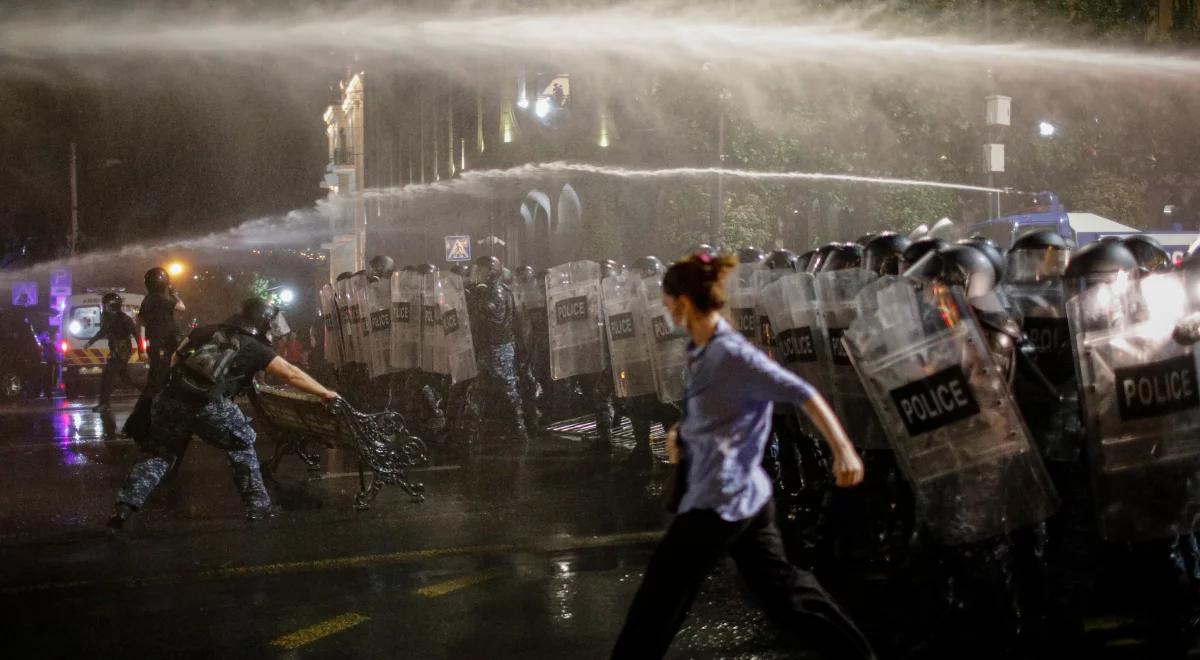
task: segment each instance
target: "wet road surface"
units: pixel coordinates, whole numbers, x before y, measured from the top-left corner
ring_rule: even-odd
[[[662,470],[638,473],[624,466],[624,453],[604,454],[568,435],[538,440],[527,449],[497,442],[476,443],[470,451],[432,446],[433,464],[412,474],[426,485],[427,502],[413,505],[401,490],[385,488],[370,511],[356,512],[351,503],[359,487],[353,459],[344,449],[325,452],[323,480],[308,481],[299,460],[286,460],[267,484],[284,512],[275,520],[247,524],[223,453],[197,442],[190,447],[179,470],[116,538],[103,527],[122,477],[139,454],[131,442],[110,436],[131,410],[133,399],[117,400],[111,420],[90,411],[89,404],[36,401],[0,409],[0,461],[4,466],[4,515],[0,521],[0,606],[6,614],[0,647],[17,650],[17,657],[337,657],[456,658],[607,657],[653,546],[668,521],[660,502]],[[745,599],[729,566],[723,564],[708,581],[669,656],[679,658],[794,658],[761,613]],[[888,581],[864,579],[844,601],[871,636],[884,635],[888,617],[873,599],[890,589]],[[1123,633],[1121,620],[1098,619],[1091,623],[1106,657],[1139,657],[1137,640]],[[268,455],[272,444],[260,436],[259,455]]]

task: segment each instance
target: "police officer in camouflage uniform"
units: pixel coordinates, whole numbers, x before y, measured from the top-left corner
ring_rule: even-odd
[[[523,443],[529,441],[517,372],[516,321],[516,305],[511,291],[502,281],[504,268],[497,257],[479,257],[472,268],[474,282],[468,302],[471,312],[472,334],[475,344],[480,377],[473,401],[473,413],[480,416],[493,402],[500,404],[513,421],[510,430],[513,439]]]
[[[109,355],[103,370],[99,400],[98,405],[92,409],[96,412],[107,412],[110,407],[110,398],[118,377],[128,386],[132,388],[136,387],[128,372],[128,363],[132,355],[131,343],[136,346],[140,357],[141,349],[136,337],[137,331],[135,321],[122,311],[123,299],[119,294],[110,292],[103,295],[101,303],[102,309],[100,327],[97,333],[85,344],[85,348],[89,348],[96,342],[103,339],[109,342]]]
[[[272,328],[281,333],[285,327],[278,308],[260,297],[245,300],[240,312],[218,326],[195,329],[177,350],[165,389],[155,397],[152,407],[149,440],[144,448],[149,454],[132,467],[118,495],[114,513],[108,523],[110,528],[119,531],[133,512],[141,508],[164,476],[183,452],[193,435],[226,452],[249,521],[273,515],[270,497],[264,485],[255,448],[256,435],[247,418],[233,400],[236,395],[250,386],[255,373],[265,371],[301,391],[330,400],[337,398],[337,394],[321,385],[301,370],[275,354],[270,345]],[[186,387],[185,361],[194,351],[213,346],[220,336],[228,338],[221,346],[231,348],[236,342],[236,352],[225,374],[207,395],[199,395]]]

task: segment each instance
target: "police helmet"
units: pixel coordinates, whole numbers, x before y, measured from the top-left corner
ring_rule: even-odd
[[[1135,234],[1123,238],[1121,242],[1134,256],[1141,271],[1150,273],[1168,271],[1172,269],[1173,265],[1171,257],[1157,240],[1150,236],[1143,234]]]
[[[612,259],[607,259],[600,263],[601,271],[601,279],[606,278],[611,276],[618,275],[623,271],[623,265]]]
[[[1041,230],[1020,236],[1008,251],[1006,280],[1013,282],[1034,282],[1060,278],[1064,275],[1070,256],[1070,247],[1062,236],[1053,230]]]
[[[958,241],[959,244],[968,245],[975,247],[981,251],[992,263],[996,276],[998,282],[1004,281],[1007,269],[1007,264],[1004,255],[995,242],[984,236],[976,234],[970,237]]]
[[[788,270],[795,271],[797,266],[798,259],[797,255],[789,250],[783,249],[779,249],[771,252],[763,262],[764,266],[768,269],[777,270]]]
[[[389,276],[395,269],[395,262],[391,257],[384,255],[376,255],[369,260],[369,269],[372,274],[380,278]]]
[[[529,265],[522,265],[515,272],[515,278],[518,283],[526,283],[530,281],[534,278],[534,269]]]
[[[123,297],[114,292],[108,292],[103,295],[101,301],[102,310],[110,312],[120,312],[124,302]]]
[[[335,278],[338,282],[350,279],[353,275],[349,272],[341,272]]]
[[[840,247],[841,243],[832,242],[821,246],[815,250],[814,254],[807,267],[807,272],[811,273],[815,273],[823,269],[824,263],[829,254]]]
[[[243,301],[239,312],[226,321],[225,325],[230,326],[266,342],[270,341],[271,335],[282,336],[289,331],[278,306],[261,297],[253,297]]]
[[[760,263],[764,258],[764,253],[762,250],[752,246],[747,246],[738,250],[737,254],[738,262],[742,264],[753,264]]]
[[[943,239],[929,236],[912,241],[902,252],[900,268],[901,272],[905,272],[925,255],[930,252],[939,250],[948,247],[949,243]]]
[[[1109,281],[1123,273],[1127,274],[1135,272],[1138,267],[1137,258],[1121,241],[1098,241],[1087,245],[1073,254],[1065,273],[1065,278],[1072,284]]]
[[[815,250],[810,250],[801,254],[797,257],[796,268],[797,272],[811,272],[809,268],[815,258],[816,258],[817,254]]]
[[[823,272],[859,268],[862,263],[864,250],[862,246],[856,243],[843,243],[838,245],[827,253],[819,268]]]
[[[880,235],[880,232],[870,231],[858,237],[854,242],[859,245],[865,247],[869,244],[871,240]]]
[[[900,264],[903,252],[912,243],[906,236],[892,232],[883,232],[870,239],[864,247],[863,269],[881,275],[898,275],[900,271]]]
[[[145,288],[152,293],[164,292],[170,287],[170,277],[166,270],[160,267],[154,267],[145,272],[144,278]]]
[[[904,277],[925,281],[933,281],[950,286],[961,287],[968,299],[978,298],[992,292],[997,282],[996,273],[991,261],[982,250],[970,244],[956,244],[928,252],[903,273]]]
[[[698,254],[705,254],[711,257],[715,257],[719,256],[720,252],[718,249],[709,244],[703,243],[689,249],[687,253],[682,256],[686,257]]]
[[[472,279],[477,283],[493,283],[503,278],[504,269],[501,260],[494,256],[483,256],[477,258],[474,262],[474,266],[471,270]]]
[[[436,265],[428,263],[424,263],[416,266],[416,272],[422,275],[428,275],[435,274],[439,271]]]
[[[666,267],[660,259],[652,255],[648,255],[637,259],[633,263],[632,268],[637,272],[640,277],[645,278],[659,276],[665,273]]]

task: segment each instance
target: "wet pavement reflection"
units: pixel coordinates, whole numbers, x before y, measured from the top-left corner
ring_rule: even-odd
[[[622,452],[599,453],[586,441],[567,435],[543,438],[526,447],[495,441],[431,446],[432,464],[414,473],[427,487],[428,501],[413,505],[399,489],[384,489],[371,510],[359,513],[351,505],[358,486],[355,457],[342,448],[324,452],[322,480],[309,481],[299,460],[284,461],[268,485],[284,513],[277,519],[254,525],[244,521],[240,502],[221,453],[198,443],[122,537],[110,537],[104,525],[121,479],[139,451],[118,432],[134,400],[115,401],[111,415],[101,416],[79,403],[37,401],[0,410],[0,454],[5,464],[4,515],[0,521],[0,605],[7,614],[4,646],[41,657],[161,657],[169,655],[444,658],[606,657],[652,550],[668,519],[660,504],[662,470],[629,470]],[[681,658],[795,658],[761,612],[745,598],[733,570],[723,563],[707,581],[669,656]],[[829,576],[829,583],[875,639],[889,636],[888,611],[905,606],[897,582],[864,573],[850,580]],[[1136,638],[1127,649],[1115,644],[1104,657],[1139,657]],[[1097,623],[1104,636],[1120,641],[1122,623]],[[266,456],[272,444],[260,435],[259,453]]]

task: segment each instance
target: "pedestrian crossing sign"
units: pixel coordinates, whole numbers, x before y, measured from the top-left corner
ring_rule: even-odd
[[[450,262],[471,261],[471,243],[470,236],[447,236],[445,239],[446,261]]]

